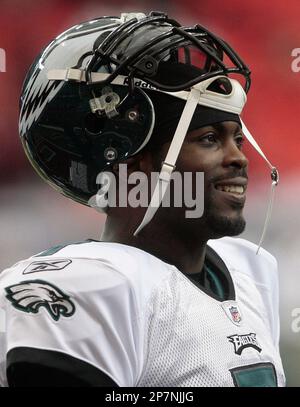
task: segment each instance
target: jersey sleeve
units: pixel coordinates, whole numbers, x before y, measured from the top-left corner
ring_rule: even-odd
[[[265,298],[265,304],[269,315],[272,322],[272,327],[273,341],[279,353],[280,330],[279,297],[279,288],[278,267],[278,263],[275,257],[268,252],[264,250],[264,267],[262,267],[262,272],[268,270],[269,272],[267,277],[265,276],[267,280],[265,284],[268,288],[268,294]]]
[[[42,365],[63,370],[73,360],[73,374],[77,374],[78,378],[92,374],[96,381],[98,371],[103,373],[119,386],[134,386],[138,377],[142,341],[139,317],[134,289],[126,278],[111,262],[92,259],[57,259],[59,266],[50,271],[47,267],[47,258],[42,259],[46,270],[21,263],[12,271],[0,277],[0,304],[6,315],[6,353],[8,366],[17,359],[19,363],[32,363],[35,357]],[[47,350],[58,357],[49,360]],[[52,256],[50,265],[54,261]],[[63,363],[66,358],[67,363]]]
[[[242,239],[238,239],[240,244],[244,249],[246,254],[245,257],[247,258],[250,265],[249,269],[256,286],[261,295],[262,300],[264,304],[268,321],[270,325],[271,333],[275,347],[279,349],[280,330],[279,307],[279,292],[278,269],[278,264],[276,258],[266,250],[260,247],[259,253],[256,254],[258,246],[252,243]]]
[[[279,315],[279,294],[278,271],[277,261],[274,256],[261,247],[257,255],[257,245],[244,239],[227,237],[215,241],[210,241],[210,245],[214,248],[225,261],[235,269],[249,276],[259,292],[265,311],[266,324],[270,327],[270,333],[272,336],[273,342],[278,350],[279,345],[280,328]]]

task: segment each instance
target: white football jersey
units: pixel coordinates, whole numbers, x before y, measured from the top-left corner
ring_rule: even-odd
[[[120,386],[285,386],[285,379],[279,351],[278,286],[276,259],[263,249],[256,255],[256,245],[242,239],[226,238],[208,241],[209,246],[221,258],[229,273],[232,285],[231,299],[221,301],[203,290],[173,265],[164,262],[144,251],[121,244],[91,241],[56,248],[18,263],[0,274],[0,386],[6,386],[6,356],[12,350],[19,347],[60,352],[71,356],[103,372]]]

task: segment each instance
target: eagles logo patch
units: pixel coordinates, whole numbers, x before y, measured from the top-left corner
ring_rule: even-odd
[[[53,319],[53,320],[58,321],[61,316],[68,317],[72,316],[75,312],[75,305],[70,299],[70,297],[64,293],[58,288],[48,282],[41,280],[28,280],[5,288],[7,294],[6,297],[12,304],[18,310],[29,313],[37,314],[42,307],[45,308]]]

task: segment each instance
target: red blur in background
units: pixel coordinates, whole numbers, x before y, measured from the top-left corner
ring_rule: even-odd
[[[1,5],[0,24],[0,47],[6,51],[6,72],[0,72],[0,182],[7,182],[22,176],[31,170],[23,152],[18,137],[18,101],[23,80],[27,70],[38,53],[57,35],[70,26],[84,20],[105,14],[118,15],[123,11],[149,11],[155,6],[167,11],[181,22],[187,25],[199,22],[218,34],[234,47],[252,70],[252,87],[248,95],[248,102],[244,114],[244,120],[272,163],[276,165],[284,176],[291,174],[299,170],[300,165],[298,157],[300,142],[298,135],[300,80],[300,73],[292,72],[292,51],[300,46],[300,34],[299,30],[300,8],[299,0],[263,2],[256,0],[245,2],[238,0],[228,0],[224,2],[219,0],[199,1],[192,0],[165,2],[151,2],[144,1],[136,3],[120,1],[112,1],[109,8],[98,1],[50,0],[45,1],[15,0],[3,0]],[[246,147],[250,159],[252,175],[265,175],[267,170],[263,161],[252,151]]]

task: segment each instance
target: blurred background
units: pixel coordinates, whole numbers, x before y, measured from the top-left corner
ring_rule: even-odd
[[[253,84],[248,97],[248,104],[243,117],[248,127],[270,160],[279,169],[281,180],[276,192],[272,221],[263,246],[276,256],[279,264],[280,286],[281,348],[288,386],[300,386],[300,333],[292,330],[292,311],[300,306],[300,232],[300,184],[298,179],[300,174],[299,102],[300,90],[300,74],[292,71],[292,50],[300,47],[300,0],[263,2],[256,0],[245,2],[238,0],[196,0],[146,1],[46,0],[1,0],[0,27],[0,47],[6,54],[6,72],[0,72],[0,271],[21,259],[60,243],[89,238],[99,238],[105,217],[90,209],[74,203],[51,190],[34,172],[27,161],[18,138],[18,100],[23,79],[31,63],[40,50],[62,31],[79,22],[103,15],[119,16],[121,12],[140,11],[147,13],[152,10],[165,11],[185,25],[191,25],[198,22],[222,37],[233,46],[251,68]],[[246,150],[250,160],[250,186],[246,209],[247,229],[242,236],[257,243],[262,229],[269,195],[270,173],[266,163],[247,145]]]

